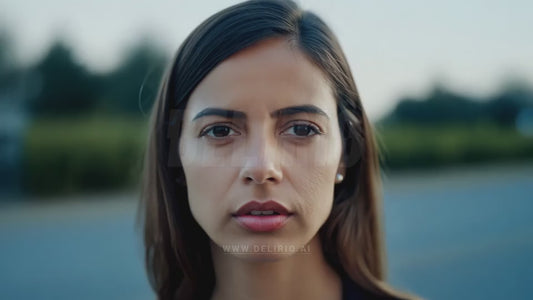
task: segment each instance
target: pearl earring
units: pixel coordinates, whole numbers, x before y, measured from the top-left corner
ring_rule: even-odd
[[[344,177],[342,174],[338,173],[336,175],[336,183],[339,183],[343,181]]]

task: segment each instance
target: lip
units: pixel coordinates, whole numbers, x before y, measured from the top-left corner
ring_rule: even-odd
[[[274,201],[270,200],[262,203],[255,201],[248,202],[240,208],[239,208],[237,212],[232,215],[240,225],[249,230],[256,232],[269,232],[277,230],[281,228],[285,225],[292,215],[284,206]],[[275,215],[252,215],[249,213],[253,210],[259,210],[263,211],[268,210],[272,210],[279,214]]]
[[[265,202],[251,201],[240,207],[232,216],[241,216],[249,214],[253,210],[258,210],[263,211],[272,210],[280,215],[289,215],[291,214],[287,208],[275,201],[271,200]]]

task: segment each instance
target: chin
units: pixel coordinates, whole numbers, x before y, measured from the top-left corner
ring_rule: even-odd
[[[231,254],[233,255],[237,258],[251,263],[270,263],[280,261],[285,259],[289,257],[295,253],[250,253],[248,254]]]
[[[263,236],[262,238],[257,237],[253,238],[249,238],[245,241],[241,240],[237,242],[225,244],[218,244],[218,247],[226,254],[243,259],[253,261],[274,261],[286,258],[293,255],[310,254],[311,250],[310,246],[307,244],[302,244],[302,241],[288,241],[284,239]]]

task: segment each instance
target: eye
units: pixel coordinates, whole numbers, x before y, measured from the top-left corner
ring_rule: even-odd
[[[223,138],[232,135],[240,135],[238,134],[230,134],[231,132],[236,133],[233,129],[227,126],[221,125],[216,125],[207,128],[201,132],[200,136],[207,136],[213,138]]]
[[[295,124],[290,127],[284,132],[288,132],[289,135],[294,135],[300,137],[306,137],[313,136],[318,134],[322,134],[322,133],[318,127],[311,124]]]

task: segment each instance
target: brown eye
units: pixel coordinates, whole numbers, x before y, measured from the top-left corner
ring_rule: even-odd
[[[311,130],[310,126],[304,125],[295,125],[294,127],[294,131],[296,135],[301,136],[308,136],[311,131]]]
[[[234,135],[236,134],[231,134],[229,133],[234,132],[234,130],[227,126],[220,125],[216,125],[211,127],[210,127],[203,131],[200,136],[208,136],[214,138],[222,138],[226,137],[230,135]]]
[[[290,135],[296,135],[294,136],[304,137],[316,135],[321,133],[319,129],[315,126],[308,124],[296,124],[292,126],[286,131],[288,131]]]
[[[219,137],[227,136],[229,134],[230,130],[228,127],[224,126],[216,126],[212,128],[212,132],[214,136]]]

